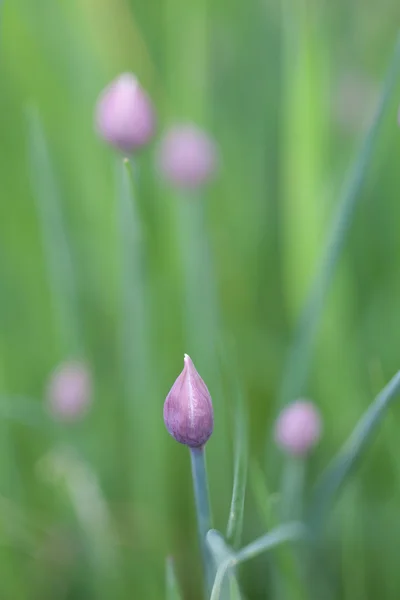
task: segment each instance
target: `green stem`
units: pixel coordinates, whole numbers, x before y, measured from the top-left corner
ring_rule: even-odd
[[[159,441],[158,430],[149,425],[158,421],[158,409],[155,403],[148,403],[146,411],[141,410],[139,400],[157,396],[155,379],[149,372],[152,353],[151,342],[152,338],[151,305],[149,300],[150,288],[147,260],[147,248],[140,208],[140,170],[126,158],[122,163],[118,158],[117,169],[117,228],[120,256],[120,352],[121,375],[123,379],[123,395],[125,402],[123,409],[124,423],[120,430],[126,432],[126,449],[124,453],[129,466],[127,472],[135,474],[125,480],[130,494],[134,492],[136,500],[145,503],[151,502],[154,507],[157,502],[158,509],[162,511],[162,502],[153,485],[149,485],[146,472],[131,467],[141,452],[146,452],[148,470],[162,474],[163,469],[159,461],[163,461],[163,453],[151,452],[149,448],[155,448]],[[160,485],[160,477],[153,482],[155,487]]]
[[[288,457],[283,469],[282,486],[281,491],[282,495],[281,506],[282,520],[301,518],[303,499],[304,489],[305,467],[306,469],[305,461],[300,457]]]
[[[201,352],[206,347],[210,365],[213,361],[212,358],[215,354],[216,334],[219,330],[219,318],[218,299],[213,268],[213,263],[207,236],[207,229],[204,211],[204,200],[195,194],[193,197],[179,197],[177,207],[179,232],[181,243],[182,264],[185,290],[185,327],[188,337],[187,341],[192,352]]]
[[[207,591],[208,596],[211,592],[213,581],[213,567],[211,555],[206,543],[206,538],[208,531],[212,528],[208,486],[205,459],[205,452],[204,447],[190,449],[194,490],[195,496],[198,530],[201,551]]]

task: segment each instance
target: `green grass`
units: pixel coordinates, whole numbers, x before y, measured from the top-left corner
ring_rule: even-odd
[[[243,548],[275,525],[271,498],[279,489],[281,464],[271,441],[271,427],[282,397],[302,392],[316,401],[325,421],[324,437],[306,469],[305,502],[313,485],[371,401],[400,367],[399,200],[400,133],[396,113],[400,98],[400,77],[395,81],[354,214],[322,305],[314,348],[298,381],[282,386],[289,351],[340,200],[340,194],[361,145],[395,45],[398,24],[396,0],[347,2],[207,0],[84,0],[5,0],[1,5],[0,64],[0,598],[120,599],[137,598],[200,598],[201,559],[198,548],[188,452],[166,434],[162,417],[162,404],[188,353],[210,389],[215,409],[215,430],[206,450],[214,526],[225,533],[230,513],[234,471],[239,475],[233,507],[240,517],[230,519],[229,536]],[[400,575],[396,562],[399,534],[400,471],[397,458],[399,410],[394,403],[361,466],[329,515],[322,542],[320,584],[334,599],[399,599]],[[194,120],[214,133],[223,159],[219,178],[200,198],[178,196],[157,179],[153,165],[154,143],[136,159],[131,179],[119,158],[98,140],[93,130],[93,107],[99,92],[112,77],[125,70],[135,71],[157,105],[160,132],[172,120]],[[93,409],[81,424],[57,428],[42,411],[47,376],[60,361],[83,357],[93,369],[95,389]],[[240,568],[240,589],[247,598],[275,597],[270,558],[260,557]],[[354,83],[367,81],[370,95],[362,88],[349,118],[340,102],[346,74]],[[73,486],[84,475],[93,512],[88,518],[78,511]],[[242,449],[235,447],[237,395],[248,418],[248,432],[241,430]],[[241,535],[241,495],[245,479],[246,436],[248,440],[249,472]],[[66,445],[73,449],[72,458],[59,464]]]

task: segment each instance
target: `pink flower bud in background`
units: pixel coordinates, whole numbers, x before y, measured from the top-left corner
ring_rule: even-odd
[[[212,434],[213,428],[213,410],[211,397],[206,385],[198,373],[190,357],[185,354],[184,359],[184,369],[174,383],[164,403],[164,422],[169,433],[178,442],[193,448],[203,446]]]
[[[50,377],[47,387],[47,402],[49,411],[56,420],[67,422],[78,420],[85,415],[91,403],[91,399],[92,385],[90,373],[83,364],[76,362],[64,363],[57,367]]]
[[[194,189],[205,184],[211,180],[216,172],[218,164],[218,155],[215,143],[206,133],[194,125],[190,124],[181,124],[169,129],[161,141],[158,151],[158,166],[160,173],[166,181],[178,188]]]
[[[289,454],[300,456],[307,454],[316,444],[320,439],[322,427],[320,415],[318,410],[312,402],[305,400],[297,400],[283,409],[278,418],[275,425],[275,440],[278,445]]]
[[[125,153],[134,152],[149,142],[155,133],[155,116],[152,103],[134,75],[126,73],[116,78],[102,93],[97,101],[95,118],[97,131],[105,141]]]

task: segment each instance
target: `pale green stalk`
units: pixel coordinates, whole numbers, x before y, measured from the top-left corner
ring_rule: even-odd
[[[177,200],[177,208],[180,242],[180,252],[182,261],[185,292],[185,328],[190,351],[194,354],[202,354],[209,364],[215,364],[216,342],[219,329],[219,314],[217,294],[211,254],[207,236],[207,232],[203,199],[196,194],[192,198],[190,194],[186,197],[181,195]]]
[[[118,216],[118,231],[121,244],[120,250],[121,267],[121,359],[123,367],[126,392],[130,398],[136,394],[144,394],[146,390],[146,378],[145,374],[146,360],[148,356],[146,328],[147,320],[144,262],[143,232],[135,195],[132,167],[129,160],[125,159],[122,164],[119,160],[117,168],[118,202],[117,206]]]
[[[281,512],[282,520],[301,518],[304,490],[304,484],[306,465],[305,460],[301,457],[291,457],[287,457],[283,465],[283,472],[281,492]]]
[[[212,557],[206,542],[206,537],[208,532],[212,526],[212,520],[210,506],[208,484],[205,460],[205,451],[203,446],[198,448],[190,448],[193,483],[194,488],[199,540],[205,578],[205,585],[208,595],[212,588],[214,573],[213,562]]]
[[[120,323],[120,357],[124,390],[124,424],[127,434],[127,444],[126,455],[128,459],[129,471],[127,475],[128,485],[134,492],[136,501],[146,504],[157,505],[157,513],[162,515],[163,505],[159,491],[163,481],[164,465],[164,452],[156,452],[165,438],[161,436],[162,423],[159,418],[159,408],[155,399],[158,395],[156,388],[156,379],[150,370],[150,366],[155,357],[151,346],[152,330],[146,247],[143,224],[139,209],[139,169],[126,159],[117,163],[117,229],[120,246]],[[146,453],[147,470],[132,468],[132,463],[139,466],[141,453]],[[148,471],[157,472],[157,478],[148,479]]]

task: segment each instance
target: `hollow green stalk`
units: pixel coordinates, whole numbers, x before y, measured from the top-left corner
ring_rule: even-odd
[[[304,459],[301,457],[288,457],[284,465],[283,470],[281,491],[282,495],[281,508],[281,515],[283,520],[301,518],[304,490],[304,484],[306,465]]]
[[[205,451],[204,446],[199,448],[190,448],[192,471],[196,508],[199,540],[202,557],[207,597],[210,595],[213,584],[214,571],[212,557],[206,543],[206,537],[208,532],[212,527],[210,506],[208,484],[205,460]]]

